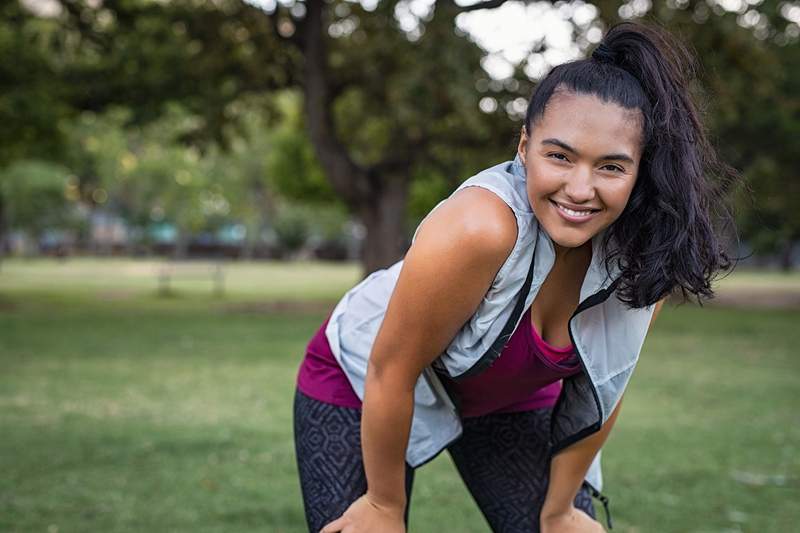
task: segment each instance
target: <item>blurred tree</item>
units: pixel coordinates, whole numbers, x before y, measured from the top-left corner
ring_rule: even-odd
[[[128,220],[130,224],[135,226],[138,221],[138,214],[131,204],[135,195],[120,194],[125,188],[126,169],[132,164],[132,155],[128,148],[129,141],[123,128],[129,114],[125,109],[112,109],[101,115],[90,112],[85,112],[64,124],[61,129],[64,147],[61,160],[70,170],[74,178],[70,192],[70,198],[84,207],[90,218],[99,211],[110,208]],[[91,236],[87,233],[78,236],[82,242],[89,242]],[[145,184],[135,183],[139,188]]]
[[[380,2],[371,13],[359,4],[311,0],[305,3],[308,13],[297,29],[306,61],[303,81],[307,125],[314,147],[333,188],[367,228],[363,259],[365,273],[392,263],[403,254],[408,244],[407,210],[411,180],[422,167],[440,172],[453,184],[485,165],[487,161],[507,159],[513,145],[509,134],[513,127],[505,113],[483,114],[477,106],[481,95],[475,90],[476,81],[488,77],[481,67],[482,49],[456,31],[455,17],[465,10],[450,0],[439,0],[420,21],[415,33],[409,34],[401,28],[394,14],[402,2]]]
[[[64,98],[64,87],[59,82],[56,63],[50,55],[57,37],[57,27],[50,21],[33,17],[26,13],[17,2],[5,2],[0,7],[0,120],[4,126],[0,130],[0,167],[18,159],[50,156],[60,148],[58,125],[59,119],[69,114],[70,108]]]
[[[0,169],[15,161],[39,158],[52,158],[60,153],[61,141],[58,125],[61,118],[69,115],[70,109],[64,97],[64,88],[57,75],[57,66],[51,54],[57,36],[56,27],[51,21],[31,17],[18,2],[5,2],[0,5],[0,122],[3,126],[0,130]],[[20,194],[20,183],[6,184],[0,181],[0,258],[6,250],[6,235],[10,223],[20,223],[19,208],[13,218],[9,211],[7,192],[12,188]],[[41,185],[42,166],[30,169],[37,177],[36,182],[37,186]],[[11,172],[0,172],[0,180],[19,175],[19,168]]]
[[[368,229],[363,256],[365,274],[400,258],[407,244],[409,195],[415,191],[415,213],[439,190],[447,190],[489,161],[506,159],[513,148],[514,123],[533,85],[519,66],[507,81],[490,80],[480,65],[484,52],[456,27],[455,20],[460,13],[501,6],[506,0],[487,0],[463,7],[450,0],[431,2],[429,10],[412,10],[407,0],[388,0],[366,4],[337,0],[263,2],[264,10],[239,0],[150,2],[146,0],[108,1],[54,0],[60,8],[52,19],[60,25],[57,56],[63,100],[77,109],[100,110],[119,103],[132,109],[131,123],[141,125],[163,114],[168,102],[180,102],[189,113],[199,117],[195,127],[182,133],[182,140],[202,146],[212,140],[226,148],[242,131],[247,108],[236,104],[244,98],[292,86],[303,91],[304,121],[318,162],[333,191]],[[796,107],[786,90],[796,88],[795,74],[779,77],[776,66],[797,43],[797,23],[786,20],[790,3],[767,2],[674,0],[653,7],[651,2],[599,0],[600,21],[576,22],[573,35],[583,50],[591,46],[589,32],[620,17],[657,16],[701,50],[710,73],[703,83],[717,96],[713,129],[738,166],[755,160],[747,150],[766,139],[775,139],[774,153],[787,153],[789,146],[776,135],[794,134]],[[285,156],[271,159],[278,184],[301,195],[317,191],[314,167],[301,140],[289,130],[276,138]],[[774,178],[758,181],[780,185],[786,179],[767,169],[779,169],[795,161],[788,156],[757,167]],[[274,104],[262,109],[268,124],[281,114]],[[399,21],[398,12],[412,13],[417,23],[409,28]],[[292,181],[292,173],[309,173],[308,181]],[[492,100],[482,113],[477,106],[481,99]],[[774,113],[758,112],[778,100]],[[542,52],[546,44],[537,42],[531,51]],[[791,218],[779,207],[781,223]],[[789,227],[781,234],[794,235]],[[558,1],[559,9],[571,7]]]
[[[285,96],[283,91],[269,95],[248,97],[234,104],[238,109],[237,114],[241,115],[240,134],[231,137],[227,150],[222,150],[216,145],[211,145],[203,156],[209,163],[208,173],[216,184],[222,184],[230,207],[229,217],[242,223],[245,228],[245,242],[243,252],[245,258],[253,257],[258,246],[262,244],[264,232],[268,230],[272,221],[276,215],[276,186],[269,170],[269,159],[278,143],[275,130],[282,127],[283,121],[278,122],[274,127],[268,125],[262,110],[273,105],[273,99],[280,99]],[[275,107],[284,113],[286,105],[281,104]]]
[[[419,34],[411,36],[399,26],[394,14],[398,1],[382,2],[373,11],[346,1],[276,4],[270,13],[239,0],[202,3],[178,0],[167,3],[140,1],[91,3],[74,0],[60,0],[58,19],[76,52],[64,66],[63,78],[71,89],[67,100],[78,109],[99,110],[118,103],[132,108],[132,123],[143,123],[163,113],[165,102],[178,101],[202,119],[195,130],[184,133],[184,141],[201,142],[211,139],[226,147],[242,122],[235,102],[250,94],[259,94],[287,87],[300,87],[304,94],[304,119],[316,156],[334,192],[368,229],[363,257],[365,274],[399,259],[408,243],[407,204],[412,177],[437,172],[453,184],[491,160],[507,159],[510,143],[508,117],[503,113],[481,114],[474,82],[487,76],[480,66],[482,50],[455,30],[455,16],[468,9],[443,0],[421,22]],[[284,187],[313,184],[313,166],[297,136],[285,131],[277,140],[295,165],[295,175],[308,168],[312,178],[303,182],[287,180],[286,157],[271,160]],[[278,112],[272,107],[265,114],[274,119]],[[518,91],[527,92],[531,85],[523,83]]]
[[[752,199],[744,194],[740,199],[741,206],[739,224],[756,252],[761,253],[777,253],[784,269],[791,269],[793,246],[800,241],[800,132],[800,46],[795,45],[775,47],[769,64],[772,68],[770,77],[750,84],[743,94],[748,94],[749,98],[740,97],[737,115],[718,117],[719,131],[731,140],[727,151],[732,159],[743,169],[748,189],[752,192]],[[761,91],[752,85],[762,86]]]
[[[278,97],[280,101],[276,106],[281,110],[283,119],[270,131],[270,145],[266,157],[266,174],[270,182],[285,198],[302,203],[322,205],[339,202],[318,161],[304,128],[302,95],[296,90],[282,92]]]
[[[5,217],[9,228],[23,231],[36,242],[44,230],[55,227],[70,227],[74,225],[75,219],[68,197],[68,191],[73,182],[69,170],[60,165],[34,160],[19,160],[0,170],[0,193],[8,202],[8,208]]]
[[[130,110],[114,107],[101,115],[85,112],[67,128],[69,155],[66,159],[78,178],[81,201],[91,209],[109,209],[123,216],[135,234],[146,236],[149,224],[166,220],[174,224],[179,232],[174,254],[179,257],[185,256],[190,235],[206,228],[209,222],[217,218],[226,218],[230,212],[230,203],[226,196],[239,173],[219,162],[221,155],[216,151],[202,153],[195,147],[182,143],[180,139],[196,126],[196,119],[179,106],[170,105],[162,117],[142,127],[125,126],[130,122]]]

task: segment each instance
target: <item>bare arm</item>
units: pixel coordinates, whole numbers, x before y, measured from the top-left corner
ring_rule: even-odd
[[[579,489],[588,469],[597,453],[605,441],[618,415],[621,404],[621,398],[612,413],[599,431],[585,438],[566,448],[552,458],[550,469],[550,478],[547,493],[540,517],[543,532],[552,531],[570,531],[569,527],[585,522],[587,518],[575,514],[573,503]],[[575,527],[573,531],[602,531],[602,527],[595,523],[593,526]],[[594,529],[585,529],[585,527],[594,527]]]
[[[423,369],[439,356],[475,311],[516,242],[516,220],[513,213],[503,201],[491,192],[477,187],[469,187],[455,194],[427,217],[406,257],[370,355],[365,383],[361,430],[363,460],[367,479],[367,493],[339,518],[322,530],[326,533],[335,531],[347,524],[357,524],[364,531],[394,531],[399,518],[400,527],[406,503],[405,488],[405,457],[413,412],[414,387]],[[370,507],[389,517],[383,522]]]
[[[405,504],[405,456],[413,410],[413,390],[419,375],[445,348],[477,308],[500,267],[512,249],[516,238],[516,224],[513,214],[505,204],[491,192],[475,187],[460,192],[434,212],[425,222],[407,255],[370,357],[366,380],[362,417],[362,445],[369,497],[376,503],[402,509]]]
[[[542,531],[568,531],[569,525],[563,523],[564,520],[580,521],[582,517],[568,518],[573,510],[573,502],[590,465],[607,438],[617,418],[622,402],[621,397],[614,410],[599,431],[585,438],[566,448],[552,458],[550,470],[550,480],[546,497],[541,513]],[[648,328],[652,326],[664,302],[663,299],[657,303]],[[576,531],[582,530],[576,527]]]

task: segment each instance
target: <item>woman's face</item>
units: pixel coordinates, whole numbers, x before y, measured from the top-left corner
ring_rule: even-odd
[[[636,180],[641,154],[641,111],[626,109],[613,103],[607,103],[592,95],[579,94],[569,91],[556,91],[549,100],[543,116],[533,125],[531,137],[526,136],[524,129],[518,148],[519,155],[526,169],[528,197],[533,210],[540,224],[558,247],[573,248],[579,247],[614,222],[624,210]]]

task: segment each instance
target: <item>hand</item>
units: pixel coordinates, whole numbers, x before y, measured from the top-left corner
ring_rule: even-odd
[[[405,533],[404,510],[378,505],[372,502],[367,494],[365,494],[352,503],[344,513],[337,519],[329,523],[320,530],[320,533]]]
[[[571,505],[568,510],[562,513],[546,515],[541,515],[540,524],[542,533],[603,533],[606,531],[600,523],[592,519],[589,515]]]

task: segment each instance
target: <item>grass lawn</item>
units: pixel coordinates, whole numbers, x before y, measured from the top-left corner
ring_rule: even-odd
[[[18,532],[225,531],[302,532],[304,523],[293,453],[291,406],[296,370],[309,337],[341,294],[358,279],[356,266],[315,263],[232,265],[226,268],[226,296],[213,297],[211,281],[198,268],[176,276],[172,298],[155,296],[157,262],[89,259],[63,262],[6,260],[0,269],[0,531]],[[626,396],[622,414],[604,450],[605,491],[610,497],[616,532],[797,532],[800,508],[800,311],[685,306],[666,307],[648,341]],[[411,512],[410,532],[482,532],[489,531],[445,453],[417,472]],[[723,284],[800,290],[800,276],[742,274],[729,277]],[[294,306],[273,304],[288,299],[306,304]]]

